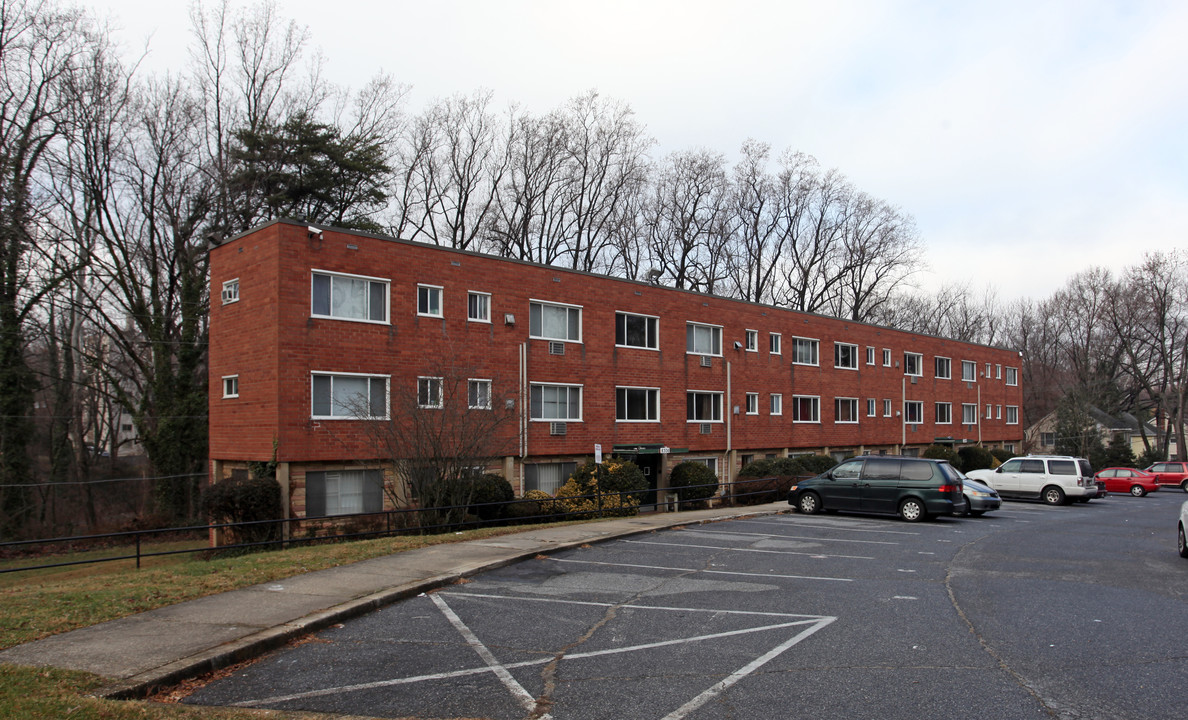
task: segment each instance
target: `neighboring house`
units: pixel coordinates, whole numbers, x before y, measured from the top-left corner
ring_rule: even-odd
[[[1130,413],[1124,412],[1114,415],[1105,412],[1096,407],[1091,407],[1088,412],[1104,445],[1108,445],[1114,438],[1121,438],[1130,444],[1133,453],[1137,457],[1146,451],[1142,436],[1144,431],[1153,448],[1160,433],[1151,423],[1144,423],[1140,431],[1140,421]],[[1052,411],[1028,428],[1025,433],[1026,443],[1032,453],[1053,453],[1057,442],[1057,411]],[[1173,437],[1171,451],[1174,456],[1175,446]]]
[[[367,234],[275,221],[210,248],[210,457],[213,482],[243,471],[249,462],[276,460],[287,517],[392,506],[377,488],[391,472],[367,432],[368,416],[386,418],[411,393],[426,413],[441,409],[444,368],[466,367],[470,413],[508,408],[516,417],[502,432],[508,451],[490,467],[507,477],[517,492],[554,489],[601,444],[604,453],[631,459],[641,467],[653,488],[664,487],[669,468],[685,459],[704,462],[729,482],[747,459],[812,452],[914,454],[936,441],[1015,449],[1023,443],[1019,352],[643,283]]]

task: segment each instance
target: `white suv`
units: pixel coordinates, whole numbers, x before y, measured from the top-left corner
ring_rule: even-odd
[[[1096,496],[1097,490],[1092,470],[1087,460],[1068,456],[1042,455],[1030,455],[1010,459],[994,470],[985,469],[968,472],[966,475],[989,485],[1005,498],[1041,499],[1052,505],[1066,504],[1076,500],[1084,502]]]

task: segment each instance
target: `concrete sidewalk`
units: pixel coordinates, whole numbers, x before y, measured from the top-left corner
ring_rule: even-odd
[[[112,698],[142,697],[162,687],[257,656],[292,639],[395,602],[451,583],[463,577],[545,553],[675,526],[778,513],[790,510],[785,502],[744,508],[724,508],[676,513],[661,513],[561,527],[529,529],[516,534],[422,548],[189,601],[35,641],[0,652],[0,662],[81,670],[100,675],[113,681],[98,694]]]

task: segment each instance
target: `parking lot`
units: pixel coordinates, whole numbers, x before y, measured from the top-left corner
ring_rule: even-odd
[[[655,532],[538,558],[476,576],[471,581],[407,600],[273,654],[193,693],[188,703],[318,711],[377,717],[462,718],[949,718],[1143,718],[1179,716],[1188,670],[1182,642],[1188,622],[1183,593],[1188,565],[1174,551],[1175,519],[1184,493],[1163,492],[1144,498],[1117,497],[1067,508],[1015,502],[980,519],[945,518],[918,524],[866,515],[780,515]]]

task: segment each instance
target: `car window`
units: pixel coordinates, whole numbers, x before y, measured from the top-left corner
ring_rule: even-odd
[[[968,479],[958,470],[949,464],[944,462],[937,464],[943,477],[948,480],[959,480],[963,481]]]
[[[831,475],[834,479],[855,479],[860,477],[864,461],[858,460],[843,463],[834,468]]]
[[[866,465],[864,471],[864,477],[868,479],[885,479],[898,480],[900,476],[900,467],[901,463],[900,459],[882,458],[866,460]],[[910,464],[921,464],[919,463],[907,463]]]
[[[1171,463],[1157,463],[1151,467],[1151,472],[1171,472]]]
[[[1077,475],[1077,466],[1076,462],[1069,460],[1049,460],[1049,473],[1056,475]]]
[[[1116,470],[1111,469],[1109,470],[1104,470],[1099,473],[1099,477],[1106,477],[1110,478],[1119,476],[1126,471]]]
[[[1000,468],[1002,472],[1007,472],[1012,473],[1019,472],[1022,461],[1018,459],[1013,459],[1004,463]]]
[[[934,464],[927,462],[904,462],[901,472],[901,477],[906,480],[922,481],[931,479],[933,476],[933,470]]]
[[[1090,477],[1093,475],[1092,467],[1088,461],[1083,459],[1078,459],[1075,465],[1079,468],[1081,476]]]
[[[1020,472],[1042,474],[1045,472],[1043,460],[1032,459],[1030,460],[1022,460],[1021,465]]]

